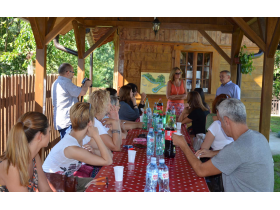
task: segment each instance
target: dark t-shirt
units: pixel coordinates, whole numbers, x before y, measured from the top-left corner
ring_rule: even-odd
[[[193,134],[195,135],[199,133],[204,133],[205,135],[205,130],[206,116],[210,113],[207,109],[207,111],[204,111],[200,108],[193,110],[188,116],[188,118],[192,120],[192,122]]]

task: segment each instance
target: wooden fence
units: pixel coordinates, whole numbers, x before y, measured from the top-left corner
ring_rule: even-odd
[[[6,142],[8,134],[13,125],[15,124],[20,116],[29,111],[35,111],[35,92],[34,88],[35,80],[35,75],[15,75],[11,76],[1,76],[0,81],[0,145],[0,156],[6,148]],[[51,98],[51,87],[54,81],[57,79],[58,75],[50,74],[52,75],[47,75],[46,88],[46,101],[45,114],[49,121],[51,127],[50,142],[47,148],[45,148],[44,158],[49,154],[50,150],[60,139],[59,132],[54,129],[53,122],[53,110]],[[77,83],[77,79],[75,76],[72,81],[75,85]]]
[[[279,112],[280,100],[276,99],[276,97],[273,97],[272,100],[271,114],[275,115],[279,115],[280,113]]]

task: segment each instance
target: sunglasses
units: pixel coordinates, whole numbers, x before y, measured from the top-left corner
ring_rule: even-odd
[[[181,73],[180,71],[179,73],[175,73],[176,75],[180,75]]]

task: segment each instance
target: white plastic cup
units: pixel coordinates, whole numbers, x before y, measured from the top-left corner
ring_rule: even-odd
[[[140,118],[140,122],[143,122],[143,115],[141,115]]]
[[[181,122],[177,122],[177,133],[181,134]]]
[[[123,173],[124,167],[122,166],[115,166],[114,169],[115,177],[115,181],[123,181]]]
[[[134,163],[135,161],[136,151],[134,150],[128,150],[128,162],[130,163]]]

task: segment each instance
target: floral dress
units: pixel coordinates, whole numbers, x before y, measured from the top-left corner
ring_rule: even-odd
[[[35,157],[32,161],[33,165],[33,172],[32,181],[31,179],[29,180],[28,189],[29,192],[36,192],[38,189],[38,176],[36,164]],[[1,185],[0,186],[0,192],[9,192],[7,188],[5,187],[7,186]],[[1,160],[0,163],[2,162]]]

